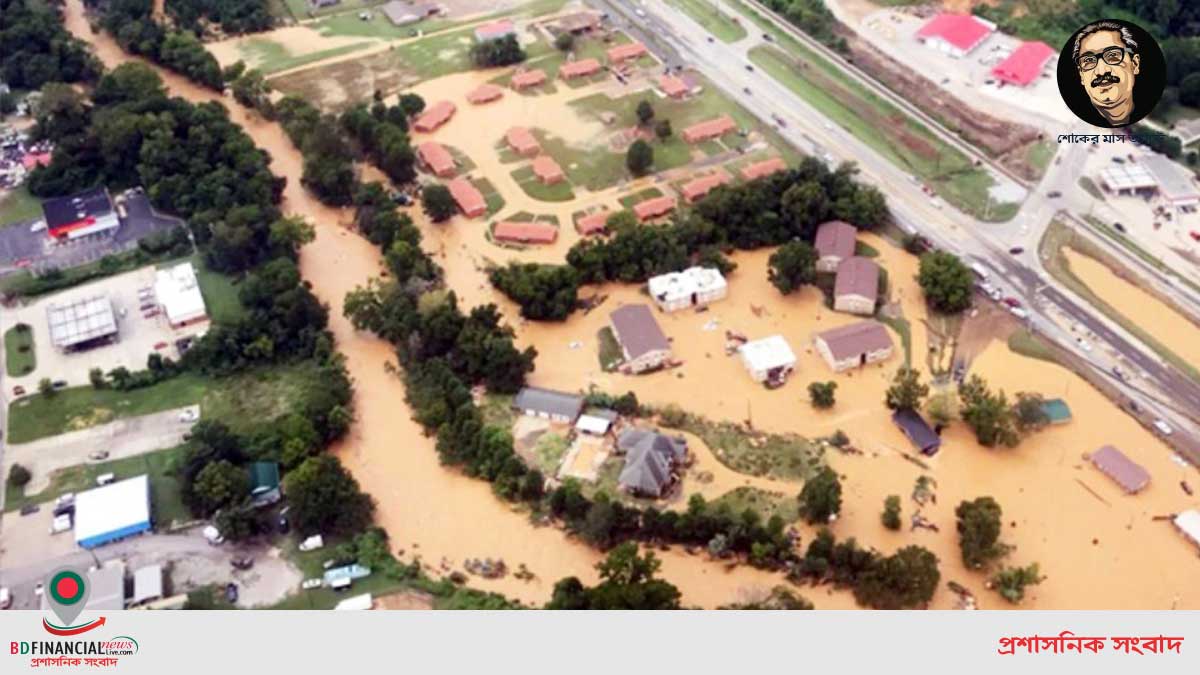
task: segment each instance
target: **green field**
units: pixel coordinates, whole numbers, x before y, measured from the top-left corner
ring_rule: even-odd
[[[310,18],[314,16],[326,16],[346,12],[351,12],[350,16],[357,20],[357,11],[366,8],[384,4],[385,0],[343,0],[335,5],[314,10],[308,0],[283,0],[294,18],[298,21]]]
[[[38,218],[42,216],[41,203],[37,198],[30,194],[27,188],[22,185],[7,192],[4,196],[0,197],[0,227],[3,227]]]
[[[664,194],[661,190],[655,187],[650,187],[631,194],[625,195],[618,200],[622,207],[626,209],[632,209],[634,205],[647,200],[663,196]]]
[[[238,46],[238,50],[248,64],[266,74],[270,74],[299,67],[327,59],[361,50],[372,46],[372,42],[366,41],[306,54],[294,55],[283,45],[266,38],[252,38]]]
[[[793,40],[789,46],[794,57],[775,46],[758,46],[749,52],[752,61],[819,111],[898,166],[927,183],[947,202],[959,209],[980,219],[999,222],[1013,217],[1018,206],[1014,204],[989,204],[988,190],[996,183],[987,172],[973,166],[970,159],[942,141],[925,127],[882,98],[839,73],[834,66]]]
[[[233,279],[228,276],[208,269],[204,264],[200,256],[194,256],[192,260],[199,284],[210,319],[214,322],[223,324],[232,323],[245,317],[246,311],[238,296],[238,290]]]
[[[195,404],[201,405],[202,417],[220,420],[235,430],[251,432],[265,421],[294,410],[303,399],[306,388],[321,386],[315,366],[309,362],[293,365],[277,365],[219,378],[183,374],[150,387],[130,391],[96,390],[89,385],[60,390],[49,398],[35,393],[14,401],[9,407],[8,442],[23,443],[124,418],[148,414]]]
[[[727,43],[735,42],[746,37],[747,33],[744,27],[732,17],[732,11],[727,8],[719,11],[713,3],[705,0],[670,0],[670,3],[682,10],[698,23],[703,26],[718,39]]]
[[[712,501],[711,507],[718,509],[726,505],[734,514],[739,515],[747,509],[757,512],[765,524],[771,517],[779,515],[785,523],[793,523],[799,519],[799,504],[796,494],[786,494],[766,491],[758,488],[744,486],[735,489]]]
[[[36,367],[36,357],[32,330],[20,330],[15,326],[4,332],[5,364],[5,373],[14,377],[24,376],[34,371]]]
[[[536,178],[531,167],[523,167],[511,173],[524,192],[532,198],[540,201],[553,202],[563,202],[575,199],[575,195],[569,181],[561,181],[555,184],[548,185],[544,184]]]
[[[9,486],[5,497],[5,511],[15,511],[27,504],[48,502],[67,492],[77,492],[95,486],[97,477],[110,472],[119,480],[145,474],[149,476],[151,492],[152,516],[156,527],[167,527],[173,522],[187,522],[191,517],[181,498],[181,484],[177,471],[187,446],[181,445],[175,447],[117,460],[73,466],[54,472],[50,486],[40,492],[30,495],[25,493],[23,489]]]
[[[1011,351],[1024,356],[1058,364],[1059,362],[1054,349],[1042,338],[1023,328],[1010,334],[1007,344]]]

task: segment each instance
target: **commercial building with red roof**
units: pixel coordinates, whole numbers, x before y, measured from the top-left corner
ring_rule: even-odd
[[[547,155],[540,155],[533,160],[532,167],[535,175],[540,182],[545,185],[552,185],[561,182],[565,179],[565,175],[562,169],[554,159]]]
[[[1008,57],[994,67],[991,72],[994,77],[1003,82],[1019,86],[1026,86],[1036,80],[1041,74],[1047,62],[1055,55],[1055,51],[1045,43],[1038,41],[1036,42],[1025,42]]]
[[[675,197],[664,196],[648,199],[637,204],[632,208],[639,221],[644,221],[663,216],[673,211],[676,207],[677,203]]]
[[[770,159],[754,163],[744,167],[741,171],[742,177],[747,180],[752,180],[786,170],[787,166],[785,161],[779,157],[775,157]]]
[[[546,74],[543,70],[537,69],[523,71],[515,74],[511,79],[511,84],[514,89],[520,90],[543,84],[547,78]]]
[[[492,233],[494,238],[498,240],[519,243],[529,243],[546,244],[556,242],[557,234],[557,228],[549,224],[525,222],[501,221],[494,225]]]
[[[957,58],[964,57],[981,44],[995,29],[995,25],[974,15],[964,14],[943,13],[936,16],[924,25],[916,34],[918,40],[937,50]]]
[[[607,221],[613,212],[606,210],[602,210],[579,218],[576,223],[576,228],[579,233],[586,235],[602,233],[607,230]]]
[[[728,173],[721,169],[717,169],[716,171],[694,179],[684,184],[681,189],[685,199],[688,203],[693,203],[701,199],[714,189],[729,182],[732,178]]]
[[[440,101],[427,109],[417,118],[412,127],[419,132],[432,132],[439,128],[451,119],[456,111],[456,107],[451,101]]]
[[[642,43],[636,42],[632,42],[614,47],[607,50],[607,58],[611,64],[618,64],[630,59],[639,57],[647,53],[647,49]]]
[[[736,123],[729,115],[721,115],[720,117],[695,124],[684,129],[683,134],[684,140],[689,143],[699,143],[717,138],[736,129]]]
[[[665,95],[671,98],[679,99],[684,97],[690,92],[690,88],[683,79],[672,75],[662,75],[659,79],[659,87]]]
[[[465,178],[457,178],[447,182],[447,187],[460,210],[465,216],[472,218],[484,215],[487,210],[486,202],[481,192]]]
[[[538,154],[541,150],[540,145],[536,139],[528,129],[523,127],[513,127],[506,132],[506,142],[513,151],[522,156],[533,156]]]
[[[431,172],[440,177],[452,177],[456,172],[455,162],[449,151],[438,142],[428,141],[418,145],[417,150],[418,157],[421,161]]]
[[[566,80],[589,76],[601,70],[602,66],[600,62],[594,58],[588,58],[580,60],[569,62],[562,65],[559,70],[559,77]]]
[[[490,84],[484,84],[479,87],[467,93],[466,97],[469,102],[477,105],[493,101],[502,97],[503,91],[500,87]]]

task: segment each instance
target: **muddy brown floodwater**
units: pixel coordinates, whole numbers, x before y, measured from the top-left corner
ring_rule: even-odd
[[[618,391],[632,389],[650,403],[675,402],[714,419],[740,421],[749,414],[758,428],[816,436],[844,428],[866,455],[831,457],[831,464],[845,476],[845,505],[834,531],[887,551],[912,542],[927,546],[941,558],[943,579],[955,579],[973,589],[986,607],[1004,606],[985,588],[983,575],[964,571],[958,558],[952,508],[962,499],[993,494],[1005,508],[1004,540],[1016,546],[1011,563],[1039,562],[1049,579],[1031,592],[1025,606],[1046,609],[1200,607],[1194,552],[1166,525],[1149,517],[1193,506],[1177,487],[1181,477],[1195,474],[1172,463],[1168,449],[1076,376],[1060,368],[1014,355],[996,342],[972,366],[997,386],[1065,396],[1076,414],[1074,423],[1040,433],[1014,450],[981,449],[960,424],[948,430],[944,449],[924,471],[899,457],[908,447],[880,404],[887,380],[900,358],[861,372],[834,375],[810,352],[810,333],[851,320],[826,310],[812,290],[783,299],[766,282],[766,252],[738,253],[729,298],[705,314],[682,313],[661,319],[685,365],[678,370],[634,378],[600,372],[595,351],[595,333],[618,303],[647,301],[634,286],[595,289],[612,297],[599,310],[561,324],[521,324],[511,303],[495,294],[481,269],[489,260],[561,258],[566,246],[527,251],[497,248],[484,240],[482,220],[432,227],[415,208],[412,212],[451,286],[468,304],[496,301],[517,328],[520,343],[537,345],[540,355],[532,383],[575,390],[592,383]],[[492,494],[489,486],[439,466],[433,443],[411,419],[400,380],[384,370],[395,359],[389,344],[353,330],[340,311],[344,294],[382,270],[379,250],[344,228],[352,214],[323,206],[300,188],[301,157],[277,124],[265,122],[232,101],[158,69],[171,93],[195,101],[221,101],[259,146],[271,153],[273,171],[289,178],[282,208],[315,224],[318,237],[301,254],[301,270],[318,297],[331,306],[330,326],[356,385],[356,421],[348,438],[334,450],[378,503],[378,519],[395,544],[435,567],[444,559],[457,569],[467,557],[500,557],[513,569],[522,562],[537,575],[534,581],[472,579],[472,585],[530,603],[544,603],[557,579],[573,574],[592,582],[599,553],[553,529],[532,527],[525,513],[513,511]],[[661,554],[664,576],[681,589],[686,604],[711,607],[759,593],[783,578],[743,566],[730,570],[674,549]],[[727,326],[757,336],[783,332],[800,356],[800,372],[783,389],[768,391],[752,383],[735,361],[722,355],[720,335]],[[941,532],[890,533],[878,523],[884,495],[901,494],[908,517],[913,482],[922,472],[937,477],[939,500],[923,513],[940,526]],[[912,328],[914,361],[921,364],[927,341],[913,258],[871,237],[888,269]],[[1136,497],[1125,496],[1079,457],[1103,443],[1116,444],[1153,474],[1151,487]],[[505,131],[501,123],[471,128],[455,122],[484,118],[482,112],[459,117],[435,136],[452,145],[468,145],[478,166],[498,169],[487,156],[477,156]],[[92,44],[108,68],[130,60],[108,36],[92,34],[79,0],[66,0],[67,29]],[[814,412],[806,402],[803,388],[813,379],[837,380],[839,405],[830,412]],[[854,608],[849,592],[801,588],[819,608]],[[514,209],[535,206],[516,199],[514,182],[499,177],[494,181]],[[515,101],[495,111],[506,124],[524,103]],[[951,608],[953,600],[943,584],[931,604]],[[715,471],[717,479],[730,486],[745,484],[730,472]],[[615,192],[582,195],[614,207]],[[787,491],[787,482],[752,480],[750,484]],[[534,213],[563,213],[565,205],[538,205]],[[417,90],[436,96],[444,83],[428,83]],[[476,81],[474,77],[453,76],[456,88]],[[717,331],[702,330],[712,318],[720,321]],[[564,236],[571,232],[569,220],[560,219]],[[485,138],[473,138],[473,131],[490,128]],[[541,119],[538,125],[577,124]]]

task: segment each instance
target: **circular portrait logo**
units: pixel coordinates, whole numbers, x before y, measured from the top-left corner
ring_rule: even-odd
[[[1122,20],[1104,19],[1087,24],[1074,33],[1063,47],[1058,61],[1057,80],[1061,96],[1066,104],[1077,117],[1097,127],[1120,128],[1138,122],[1151,112],[1160,100],[1165,85],[1165,61],[1159,45],[1146,31],[1134,24]]]

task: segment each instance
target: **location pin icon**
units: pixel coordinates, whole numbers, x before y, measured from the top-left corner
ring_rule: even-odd
[[[83,610],[90,592],[90,586],[85,572],[77,568],[69,567],[62,567],[55,570],[48,575],[44,583],[44,592],[49,605],[58,618],[63,622],[65,626],[70,626],[74,620]]]

